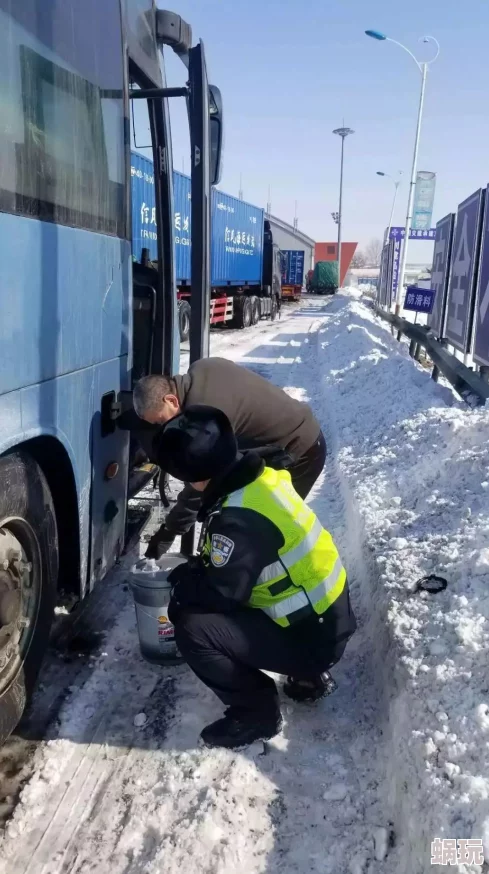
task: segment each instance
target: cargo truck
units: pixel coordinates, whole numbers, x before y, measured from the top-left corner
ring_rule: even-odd
[[[334,294],[338,289],[338,261],[319,261],[315,264],[310,284],[310,290],[314,293],[321,295],[330,294]]]
[[[282,299],[295,301],[300,299],[301,294],[304,281],[304,268],[305,254],[303,250],[282,250]]]
[[[281,298],[281,261],[280,250],[274,242],[269,220],[264,219],[264,210],[214,188],[211,195],[211,281],[210,322],[212,326],[226,325],[237,328],[249,327],[263,318],[275,319],[279,311]],[[190,179],[184,174],[173,171],[174,209],[175,271],[177,289],[180,338],[184,341],[189,337],[191,284],[190,274],[191,254],[191,202]],[[133,253],[134,258],[147,264],[153,262],[156,254],[156,215],[154,207],[153,163],[143,155],[133,152],[131,156],[132,208],[133,238],[135,242]]]

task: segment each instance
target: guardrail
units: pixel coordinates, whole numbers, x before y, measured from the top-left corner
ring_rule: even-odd
[[[374,311],[378,316],[392,325],[398,332],[397,340],[404,334],[410,341],[409,352],[412,358],[419,359],[419,348],[424,348],[433,363],[432,377],[436,382],[441,371],[447,380],[467,404],[472,407],[484,406],[489,397],[489,368],[481,368],[480,372],[476,372],[467,366],[446,348],[446,341],[440,341],[432,333],[429,327],[415,324],[382,309],[378,305],[374,305]]]

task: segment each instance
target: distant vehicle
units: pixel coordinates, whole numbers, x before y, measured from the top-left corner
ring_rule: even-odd
[[[280,250],[274,242],[269,220],[264,219],[264,210],[213,188],[211,196],[211,279],[210,324],[216,326],[224,324],[237,328],[249,327],[263,318],[275,319],[280,308],[281,292],[281,261]],[[178,309],[180,336],[181,341],[188,339],[190,327],[191,268],[191,201],[190,178],[174,170],[173,175],[174,209],[175,269],[178,296]],[[156,254],[156,217],[154,197],[153,162],[138,153],[131,153],[132,215],[135,258],[152,261]]]
[[[304,268],[305,254],[303,250],[282,250],[283,257],[282,282],[282,299],[295,301],[300,299],[301,294],[304,281]]]
[[[338,288],[338,261],[318,261],[315,265],[310,283],[310,288],[313,293],[320,294],[334,294]]]

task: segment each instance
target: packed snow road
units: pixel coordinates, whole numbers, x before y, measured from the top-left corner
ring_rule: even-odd
[[[422,874],[443,869],[430,863],[430,842],[437,837],[486,839],[489,834],[487,756],[489,727],[486,684],[489,563],[488,448],[479,435],[488,423],[488,413],[464,410],[447,389],[433,384],[362,303],[343,293],[330,300],[309,300],[279,322],[244,332],[218,335],[212,351],[241,362],[312,405],[323,426],[329,449],[327,466],[310,499],[317,514],[334,535],[348,571],[359,628],[334,674],[340,688],[332,697],[312,706],[284,703],[285,727],[277,740],[237,753],[204,750],[196,744],[201,727],[221,714],[220,703],[184,668],[158,669],[140,659],[131,597],[122,589],[130,562],[113,577],[107,595],[118,615],[91,670],[71,689],[51,738],[37,749],[35,774],[25,786],[0,846],[0,874],[193,874],[194,870],[214,874]],[[415,579],[436,570],[450,580],[447,591],[436,597],[413,592]],[[452,868],[466,874],[487,870],[470,862]]]

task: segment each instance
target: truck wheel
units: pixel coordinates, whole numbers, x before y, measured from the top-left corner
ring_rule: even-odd
[[[251,297],[252,315],[252,324],[255,325],[260,321],[261,317],[261,308],[259,298],[255,296]]]
[[[190,329],[190,321],[191,307],[187,301],[181,300],[178,304],[178,317],[180,340],[182,342],[188,340]]]
[[[249,327],[252,323],[252,311],[251,298],[245,296],[234,297],[234,316],[230,324],[231,327],[240,329]]]
[[[0,744],[6,739],[21,717],[28,697],[32,691],[48,644],[56,600],[58,569],[58,540],[53,500],[42,470],[30,456],[21,451],[0,458]]]
[[[272,322],[276,319],[278,311],[278,305],[276,297],[274,296],[271,301],[271,309],[270,318]]]

